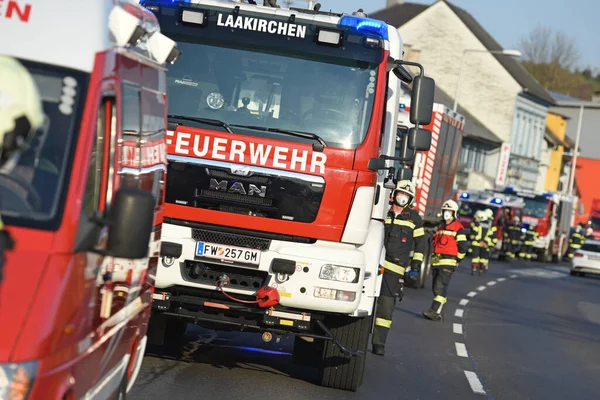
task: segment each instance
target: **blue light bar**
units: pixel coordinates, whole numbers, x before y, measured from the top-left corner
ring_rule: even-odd
[[[399,104],[399,109],[406,109],[406,105],[402,103]]]
[[[346,15],[340,19],[338,26],[341,28],[349,28],[356,33],[360,33],[364,34],[368,33],[373,34],[385,40],[388,40],[388,28],[387,24],[382,21],[377,20],[368,18],[364,18]]]
[[[460,198],[467,199],[470,197],[468,193],[469,192],[463,192],[460,196]]]
[[[500,198],[496,197],[491,200],[491,203],[500,205],[503,204],[503,200]]]

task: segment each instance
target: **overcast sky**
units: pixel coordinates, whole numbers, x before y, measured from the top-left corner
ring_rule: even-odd
[[[452,3],[465,9],[472,14],[495,39],[505,48],[514,48],[518,46],[520,37],[526,34],[539,25],[549,26],[565,33],[574,39],[581,54],[580,65],[585,66],[589,65],[600,71],[600,0],[451,0]],[[372,12],[385,7],[387,0],[318,0],[322,5],[322,9],[330,9],[337,12],[352,12],[362,7],[366,12]],[[307,6],[308,1],[294,0],[294,7]],[[411,0],[411,2],[425,4],[433,4],[436,0]],[[279,4],[284,5],[286,0],[278,0]]]

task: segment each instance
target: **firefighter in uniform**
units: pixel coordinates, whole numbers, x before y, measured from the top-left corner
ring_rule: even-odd
[[[512,224],[508,226],[504,232],[504,238],[506,245],[506,252],[505,254],[508,261],[512,261],[516,256],[516,254],[520,246],[521,231],[520,220],[518,216],[513,216]]]
[[[40,94],[35,82],[28,70],[16,59],[8,56],[0,55],[0,174],[10,175],[18,162],[21,153],[26,150],[38,131],[43,127],[45,118]],[[0,215],[0,282],[1,284],[4,260],[4,251],[13,248],[14,243],[9,233],[5,229]]]
[[[538,239],[539,235],[536,230],[536,224],[527,224],[523,227],[527,230],[521,235],[522,245],[519,253],[519,257],[523,260],[529,261],[532,259],[534,242]]]
[[[576,227],[570,238],[568,251],[567,256],[568,259],[572,259],[577,249],[581,248],[586,239],[584,234],[584,230],[581,223],[576,226]]]
[[[443,203],[442,210],[442,214],[443,220],[434,236],[433,244],[432,267],[433,282],[432,286],[434,297],[431,307],[422,313],[425,318],[436,321],[443,321],[443,309],[444,305],[447,301],[447,292],[449,283],[452,275],[459,262],[464,258],[469,247],[469,245],[463,225],[457,220],[458,204],[452,200],[448,200]]]
[[[426,245],[425,234],[420,214],[409,206],[414,199],[415,195],[412,183],[407,180],[399,181],[393,194],[393,203],[385,221],[385,244],[386,254],[384,266],[383,280],[380,295],[378,299],[375,324],[372,340],[374,355],[384,355],[384,348],[388,332],[391,327],[393,311],[396,303],[402,300],[403,295],[404,273],[408,266],[419,273]],[[414,253],[411,262],[409,254],[413,249],[414,244]]]
[[[470,248],[473,248],[472,270],[471,274],[474,275],[479,267],[484,272],[488,270],[488,267],[490,255],[490,249],[494,247],[497,241],[496,234],[496,227],[491,224],[490,217],[490,212],[493,218],[493,213],[489,208],[480,212],[478,219],[477,230],[472,232],[470,239],[472,244]]]
[[[470,237],[471,245],[469,251],[472,257],[471,261],[472,267],[472,274],[474,274],[480,265],[480,256],[482,248],[486,245],[483,240],[487,232],[483,232],[482,222],[485,217],[485,214],[483,210],[478,210],[474,216],[474,220],[471,224],[471,228]]]
[[[592,222],[591,220],[587,222],[585,230],[585,238],[588,239],[593,239],[593,233],[594,231]]]

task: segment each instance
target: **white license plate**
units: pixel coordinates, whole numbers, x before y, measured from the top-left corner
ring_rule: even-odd
[[[195,255],[198,257],[203,257],[229,261],[233,261],[258,265],[260,261],[261,250],[243,248],[232,246],[226,246],[217,244],[202,242],[197,242]]]

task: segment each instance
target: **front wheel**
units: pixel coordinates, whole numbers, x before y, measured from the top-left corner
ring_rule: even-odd
[[[322,386],[351,391],[356,391],[360,386],[362,382],[365,366],[369,335],[373,317],[356,318],[343,315],[345,316],[331,316],[326,319],[325,323],[331,332],[339,341],[342,345],[351,350],[358,350],[363,352],[362,354],[354,357],[347,356],[342,353],[332,340],[325,342],[323,350],[319,376]]]
[[[417,284],[417,288],[424,288],[431,270],[431,264],[432,244],[429,235],[427,235],[427,243],[423,261],[420,274],[419,275]]]

